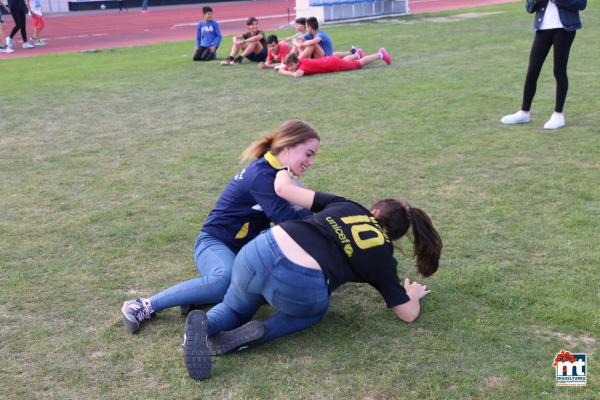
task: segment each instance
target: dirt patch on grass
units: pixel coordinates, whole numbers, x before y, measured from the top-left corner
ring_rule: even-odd
[[[534,327],[534,333],[548,340],[552,338],[557,338],[564,342],[566,348],[572,350],[580,346],[587,352],[591,353],[595,351],[596,347],[596,339],[591,336],[586,334],[576,335],[560,332],[555,332],[544,328],[538,327]]]
[[[508,382],[508,381],[505,377],[495,376],[491,376],[483,379],[483,386],[488,387],[494,388],[495,387],[506,386]]]

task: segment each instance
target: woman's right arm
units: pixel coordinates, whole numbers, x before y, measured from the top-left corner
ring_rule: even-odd
[[[277,172],[274,183],[275,193],[280,197],[291,203],[295,204],[307,209],[311,209],[315,196],[315,192],[311,190],[299,186],[295,184],[291,173],[284,169]]]

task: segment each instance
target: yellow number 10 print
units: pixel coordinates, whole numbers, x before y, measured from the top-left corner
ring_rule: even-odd
[[[358,215],[354,216],[350,216],[341,218],[342,222],[348,225],[352,225],[351,230],[352,236],[354,241],[359,248],[365,250],[372,247],[383,245],[385,242],[384,234],[372,224],[376,222],[375,218],[372,218],[366,215]],[[376,236],[365,239],[361,238],[361,234],[367,232],[373,232]]]

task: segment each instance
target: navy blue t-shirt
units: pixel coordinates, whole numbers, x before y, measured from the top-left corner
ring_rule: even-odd
[[[270,228],[270,222],[277,224],[290,219],[301,219],[310,215],[310,211],[303,209],[297,209],[275,193],[274,188],[275,175],[281,167],[273,155],[268,153],[263,157],[254,161],[235,175],[225,188],[214,207],[206,219],[201,231],[205,232],[224,242],[235,253],[264,230]]]
[[[364,206],[339,196],[317,192],[311,210],[316,213],[300,221],[286,221],[280,225],[302,248],[318,262],[327,278],[330,292],[347,282],[365,282],[376,288],[384,298],[388,308],[408,302],[409,298],[397,275],[397,263],[393,256],[393,246],[387,234],[373,215]]]

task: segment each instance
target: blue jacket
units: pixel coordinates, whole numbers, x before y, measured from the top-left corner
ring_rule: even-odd
[[[207,22],[203,21],[200,21],[197,26],[196,45],[197,48],[214,46],[218,48],[220,44],[222,35],[221,34],[220,27],[217,21],[211,19]]]
[[[579,30],[582,26],[579,15],[579,11],[584,10],[587,5],[587,0],[555,0],[555,3],[558,9],[559,17],[562,24],[567,31]],[[530,13],[536,13],[533,26],[534,30],[538,30],[542,23],[547,4],[549,0],[527,0],[526,5],[526,10]]]
[[[223,191],[214,208],[209,214],[201,230],[224,242],[230,249],[236,253],[247,243],[256,237],[262,231],[269,228],[271,222],[277,224],[287,220],[296,219],[302,219],[313,213],[305,209],[297,209],[289,203],[277,195],[274,190],[274,182],[277,171],[283,167],[271,153],[267,152],[264,157],[254,161],[235,175]]]

